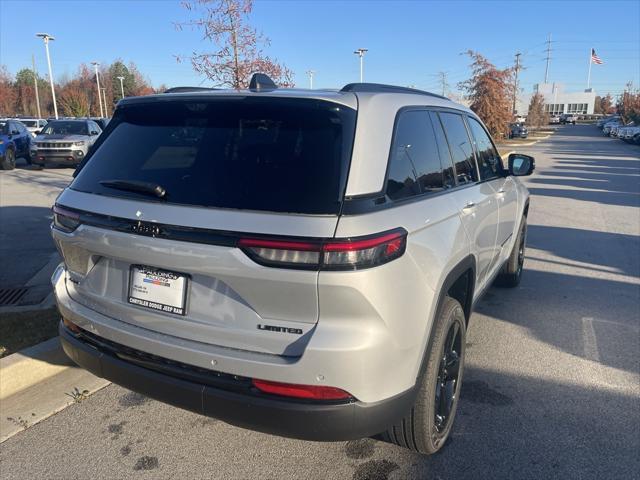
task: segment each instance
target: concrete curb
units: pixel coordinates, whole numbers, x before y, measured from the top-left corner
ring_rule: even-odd
[[[0,417],[0,444],[17,433],[36,424],[72,404],[80,402],[93,393],[110,384],[107,380],[95,376],[87,371],[77,367],[65,354],[60,344],[59,337],[56,337],[8,356],[0,360],[0,401],[2,413]]]
[[[0,359],[0,401],[1,401],[48,378],[56,375],[73,366],[73,362],[64,353],[59,341],[59,336]]]

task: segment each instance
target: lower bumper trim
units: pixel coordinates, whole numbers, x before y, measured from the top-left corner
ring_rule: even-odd
[[[60,338],[64,351],[75,363],[96,375],[109,380],[124,387],[172,405],[221,420],[236,426],[286,437],[318,441],[340,441],[357,439],[378,434],[397,421],[409,411],[415,400],[416,387],[389,399],[374,403],[367,403],[356,401],[349,403],[312,403],[266,395],[252,395],[222,389],[194,382],[188,381],[135,365],[98,349],[72,334],[61,322],[59,328]]]

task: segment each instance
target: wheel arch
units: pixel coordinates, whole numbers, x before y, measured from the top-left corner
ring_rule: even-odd
[[[434,311],[434,316],[430,325],[428,336],[422,355],[420,366],[417,375],[416,384],[418,384],[424,376],[426,371],[428,354],[430,350],[433,340],[432,332],[436,319],[440,313],[444,300],[447,296],[451,296],[458,301],[462,305],[465,316],[465,323],[468,325],[473,304],[473,296],[475,288],[476,270],[476,261],[474,256],[471,254],[464,258],[452,268],[446,276],[438,293],[436,307]],[[453,297],[450,293],[454,293]]]

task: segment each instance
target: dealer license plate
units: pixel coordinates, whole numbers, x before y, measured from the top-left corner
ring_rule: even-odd
[[[145,266],[135,265],[131,267],[128,302],[135,305],[163,312],[181,315],[185,315],[185,309],[187,286],[187,276],[178,273]]]

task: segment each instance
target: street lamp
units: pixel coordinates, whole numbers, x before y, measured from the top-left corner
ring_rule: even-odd
[[[124,92],[123,85],[123,81],[125,77],[121,76],[118,76],[117,79],[119,79],[121,87],[121,91],[122,99],[124,99]]]
[[[48,45],[50,40],[55,40],[54,37],[46,33],[37,33],[36,36],[42,38],[44,42],[46,51],[48,65],[48,69],[51,88],[52,93],[52,97],[54,108],[55,118],[58,119],[58,113],[54,85],[49,49]]]
[[[100,108],[100,114],[101,118],[104,118],[103,106],[102,105],[101,91],[100,87],[98,70],[99,62],[93,61],[95,62],[91,62],[95,69],[96,79],[97,84],[98,96]]]
[[[107,106],[106,95],[106,87],[102,87],[102,96],[104,104],[104,108],[105,118],[108,118],[109,115]]]
[[[306,72],[309,77],[310,85],[310,89],[313,89],[313,79],[315,72],[314,70],[309,70]]]
[[[364,82],[363,81],[363,60],[365,53],[369,50],[364,48],[360,48],[355,51],[354,50],[354,54],[358,55],[360,59],[360,83]]]

